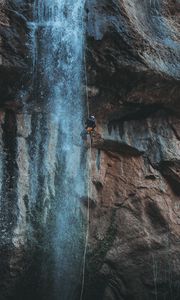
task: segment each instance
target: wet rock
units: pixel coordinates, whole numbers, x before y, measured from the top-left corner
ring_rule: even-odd
[[[0,37],[1,41],[0,46],[0,73],[1,77],[0,84],[1,101],[0,106],[2,107],[6,101],[14,102],[19,101],[19,98],[23,95],[20,92],[24,87],[30,79],[31,75],[31,71],[30,52],[28,48],[29,38],[29,29],[27,23],[30,19],[32,14],[31,1],[24,3],[24,1],[1,1],[0,6],[1,13],[0,14],[1,19],[0,28]]]
[[[179,173],[180,149],[179,122],[180,118],[179,93],[180,64],[179,55],[179,1],[100,1],[87,1],[87,55],[88,85],[90,109],[96,116],[98,121],[97,134],[93,139],[92,161],[92,172],[93,184],[91,189],[92,197],[98,204],[91,213],[90,238],[87,265],[85,299],[103,299],[120,300],[139,299],[148,300],[156,298],[161,299],[179,298],[179,294],[177,281],[180,273],[179,230]]]
[[[81,197],[80,201],[83,203],[81,204],[87,208],[89,207],[90,208],[95,208],[96,204],[95,200],[91,198],[87,197]]]
[[[179,0],[160,1],[119,0],[86,0],[87,44],[86,50],[87,68],[87,88],[90,111],[96,115],[98,125],[91,149],[87,149],[90,160],[90,195],[81,198],[84,216],[87,216],[88,200],[90,205],[90,227],[86,269],[84,300],[140,300],[160,300],[179,299],[180,253],[179,249],[180,241],[180,180],[179,176],[180,148],[180,128],[179,81],[180,77],[179,44]],[[36,103],[32,95],[32,63],[29,48],[32,14],[31,1],[1,1],[0,89],[1,96],[0,129],[0,190],[4,196],[1,200],[0,223],[1,238],[0,243],[0,296],[1,300],[14,299],[45,299],[53,299],[52,290],[54,274],[53,248],[50,241],[53,239],[54,215],[58,207],[54,200],[57,187],[61,190],[62,172],[58,151],[62,138],[58,133],[58,125],[50,121],[49,114],[43,114],[43,103]],[[28,176],[34,177],[32,182],[28,182]],[[75,224],[76,220],[72,218],[71,225]]]
[[[103,116],[110,112],[118,112],[122,103],[129,104],[132,110],[132,105],[139,104],[157,104],[169,106],[169,103],[176,103],[178,107],[179,79],[179,51],[178,14],[175,16],[173,12],[168,9],[173,6],[175,1],[164,1],[160,2],[144,1],[111,1],[103,0],[100,4],[95,0],[91,1],[87,1],[87,41],[88,85],[98,92],[96,95],[90,95],[91,110],[95,112],[103,110]],[[102,107],[97,110],[98,106]]]

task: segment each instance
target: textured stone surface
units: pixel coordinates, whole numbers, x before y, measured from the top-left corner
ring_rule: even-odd
[[[170,103],[178,103],[179,69],[179,54],[180,50],[179,45],[179,17],[178,10],[174,8],[174,12],[170,12],[168,5],[175,5],[175,1],[110,1],[104,0],[99,3],[99,1],[94,0],[92,1],[87,1],[87,48],[88,76],[90,103],[92,103],[92,110],[96,104],[96,112],[99,105],[103,106],[103,114],[112,111],[119,112],[122,104],[129,105],[132,110],[132,105],[139,104],[153,104],[166,106]]]
[[[96,204],[90,209],[90,235],[87,268],[85,299],[123,300],[178,299],[180,295],[178,282],[180,274],[180,188],[179,177],[180,171],[179,102],[180,55],[179,40],[179,1],[100,1],[87,1],[87,54],[88,88],[90,109],[98,118],[97,134],[94,138],[92,153],[92,178],[91,201]]]
[[[180,295],[179,283],[180,271],[180,151],[179,85],[180,73],[179,21],[180,2],[176,0],[100,0],[87,0],[85,14],[87,29],[87,49],[86,53],[88,90],[90,111],[96,115],[98,120],[97,134],[94,138],[91,157],[90,208],[90,232],[86,271],[84,299],[89,300],[162,300],[179,299]],[[41,111],[39,107],[25,106],[29,110],[23,113],[22,108],[24,103],[34,103],[31,94],[32,80],[29,46],[30,40],[31,1],[4,1],[0,3],[0,31],[1,35],[0,54],[0,92],[1,96],[0,129],[0,190],[2,194],[0,216],[0,300],[15,299],[52,299],[53,276],[52,282],[47,280],[53,273],[52,246],[50,242],[55,212],[58,208],[53,201],[57,183],[63,178],[56,174],[61,171],[55,159],[58,140],[57,129]],[[87,195],[82,199],[84,216],[87,208]],[[34,175],[34,181],[30,184],[28,180],[29,173]],[[38,195],[39,202],[34,202]],[[37,173],[40,168],[42,176]],[[48,175],[49,181],[44,182]],[[29,198],[30,190],[33,197]],[[41,167],[43,160],[45,168]]]
[[[28,46],[29,34],[28,22],[31,18],[32,11],[31,8],[31,1],[26,1],[2,0],[0,3],[0,68],[0,79],[1,107],[5,105],[11,108],[15,107],[20,106],[20,99],[24,97],[23,92],[25,89],[25,84],[27,90],[27,81],[30,86],[29,81],[31,77],[30,62],[30,58]]]

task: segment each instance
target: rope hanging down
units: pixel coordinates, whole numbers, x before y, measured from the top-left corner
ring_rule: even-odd
[[[85,246],[83,258],[83,265],[82,278],[82,282],[80,300],[84,299],[83,298],[84,289],[85,281],[85,276],[86,260],[87,250],[89,237],[89,233],[90,215],[90,203],[91,185],[91,166],[92,150],[92,146],[90,142],[90,150],[89,157],[87,157],[87,170],[88,184],[87,189],[88,193],[88,197],[87,216],[87,228],[86,233]],[[86,60],[86,51],[84,51],[84,64],[85,78],[86,94],[86,98],[88,117],[89,115],[89,102],[87,81],[87,77]]]

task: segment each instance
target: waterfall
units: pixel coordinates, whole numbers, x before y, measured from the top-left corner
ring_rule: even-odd
[[[83,23],[84,0],[36,0],[34,4],[34,22],[30,25],[32,30],[31,35],[32,46],[31,47],[33,63],[33,99],[35,110],[31,120],[34,130],[29,152],[31,157],[30,170],[31,181],[30,186],[30,203],[31,215],[34,211],[34,207],[39,207],[43,212],[41,223],[44,231],[48,232],[45,244],[49,243],[52,251],[51,266],[51,273],[43,275],[51,285],[51,291],[49,288],[47,299],[73,300],[82,275],[82,266],[85,231],[80,202],[86,191],[85,174],[81,168],[82,162],[82,147],[80,135],[84,113],[82,80],[83,70],[83,44],[84,40]],[[42,272],[48,273],[47,261],[43,261]],[[50,220],[51,228],[49,228],[48,220]]]

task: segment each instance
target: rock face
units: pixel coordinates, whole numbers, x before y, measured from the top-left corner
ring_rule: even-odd
[[[178,281],[180,274],[180,209],[180,140],[179,97],[180,93],[179,84],[180,74],[179,19],[180,5],[179,1],[105,1],[87,1],[86,9],[87,15],[87,54],[88,88],[90,111],[97,115],[98,123],[97,133],[93,142],[91,170],[92,185],[91,198],[94,204],[90,211],[90,236],[87,269],[85,299],[123,300],[152,299],[179,299],[180,294]]]
[[[24,252],[25,254],[25,241],[27,240],[26,231],[26,210],[27,208],[25,203],[28,198],[27,193],[27,165],[29,164],[26,146],[26,139],[30,134],[31,130],[27,127],[29,122],[28,117],[23,124],[22,112],[18,116],[18,110],[22,108],[23,93],[24,87],[29,79],[31,73],[28,64],[28,49],[27,45],[28,35],[28,30],[27,21],[30,16],[28,14],[30,3],[21,1],[12,1],[4,0],[0,2],[0,93],[1,95],[0,108],[0,175],[1,173],[0,186],[0,258],[1,269],[0,276],[0,299],[8,299],[20,277],[20,275],[25,267]]]
[[[19,106],[21,101],[20,100],[24,97],[23,93],[25,90],[28,91],[29,81],[32,76],[30,65],[30,57],[28,48],[28,35],[29,33],[28,22],[30,19],[32,13],[31,6],[31,1],[26,1],[2,0],[0,4],[0,10],[1,8],[0,16],[1,20],[0,25],[0,34],[1,38],[0,43],[0,73],[1,81],[0,79],[1,99],[1,107],[7,106]]]
[[[180,117],[179,90],[180,70],[179,22],[180,4],[179,0],[100,0],[87,0],[85,10],[87,41],[86,51],[88,104],[92,113],[96,115],[98,122],[97,133],[93,140],[93,147],[89,152],[90,174],[90,232],[86,266],[84,300],[162,300],[179,299],[180,257]],[[45,300],[56,299],[52,293],[54,276],[53,270],[54,266],[51,241],[54,225],[54,215],[59,207],[53,199],[62,178],[59,174],[60,166],[55,159],[58,141],[58,128],[54,127],[42,113],[42,108],[32,100],[32,69],[29,22],[32,16],[31,1],[15,1],[2,0],[1,4],[0,82],[1,106],[0,119],[0,189],[1,193],[0,228],[1,235],[0,244],[0,300],[31,299]],[[28,195],[34,191],[40,201],[34,202]],[[29,185],[29,170],[34,176],[34,181]],[[82,208],[85,219],[87,207],[82,200]],[[39,176],[38,169],[42,171]]]

